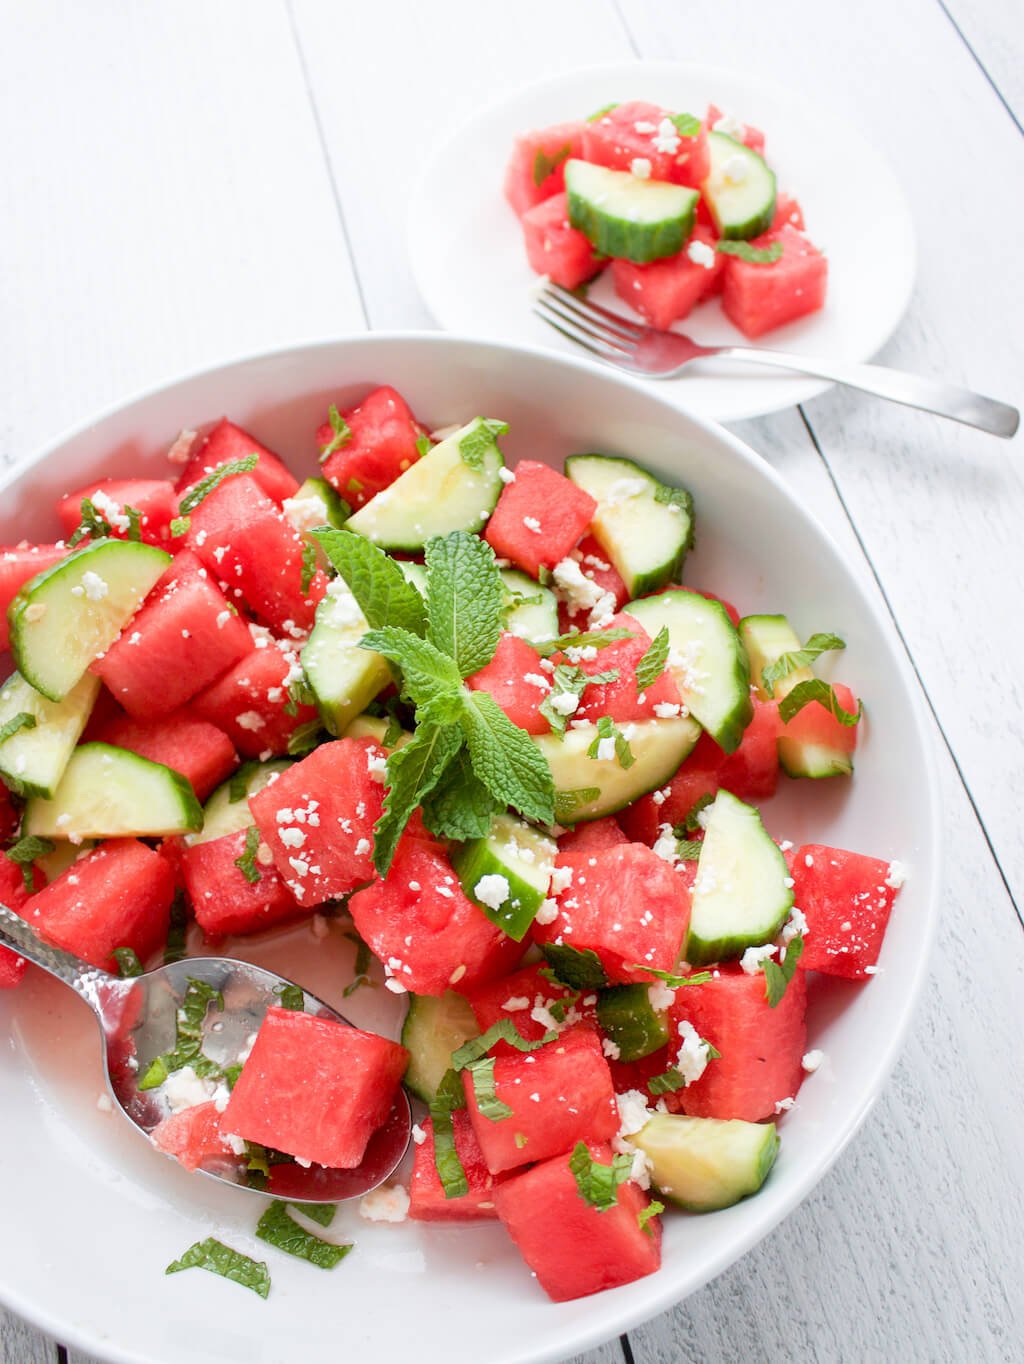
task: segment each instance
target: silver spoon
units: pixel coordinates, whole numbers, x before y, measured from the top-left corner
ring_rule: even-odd
[[[203,1054],[222,1067],[238,1061],[270,1007],[281,1004],[279,989],[294,983],[263,968],[234,959],[205,957],[184,959],[133,978],[118,978],[42,941],[22,918],[0,903],[0,944],[39,966],[75,990],[96,1014],[103,1038],[107,1086],[119,1109],[146,1138],[171,1111],[157,1089],[139,1090],[138,1082],[154,1059],[175,1047],[177,1014],[191,980],[202,981],[223,996],[223,1008],[204,1032]],[[411,1109],[405,1091],[400,1089],[386,1123],[372,1136],[362,1163],[351,1170],[289,1163],[273,1164],[265,1190],[246,1184],[246,1161],[227,1152],[200,1165],[199,1172],[260,1194],[296,1202],[335,1202],[357,1197],[380,1185],[395,1169],[407,1150],[411,1129]],[[303,991],[305,1011],[351,1026],[350,1022],[311,994]]]

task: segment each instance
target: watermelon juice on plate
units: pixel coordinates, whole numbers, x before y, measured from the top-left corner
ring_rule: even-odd
[[[345,1277],[383,1236],[423,1223],[417,1243],[453,1254],[452,1228],[472,1247],[489,1225],[526,1260],[518,1281],[503,1249],[499,1281],[564,1305],[610,1288],[636,1293],[688,1222],[735,1218],[751,1193],[772,1205],[807,1090],[831,1090],[837,1004],[870,993],[902,872],[893,854],[918,855],[914,840],[832,841],[839,809],[856,802],[860,693],[821,675],[847,646],[839,633],[794,629],[778,601],[690,554],[695,538],[730,532],[716,514],[705,528],[701,485],[667,471],[650,424],[637,445],[599,454],[555,415],[550,450],[537,442],[538,409],[521,414],[530,457],[515,459],[516,418],[482,393],[475,414],[390,385],[346,384],[316,396],[324,422],[257,423],[245,413],[169,442],[173,458],[59,490],[64,535],[11,550],[8,617],[15,673],[1,691],[0,772],[9,791],[7,899],[47,938],[108,969],[158,954],[187,918],[192,951],[222,944],[285,967],[298,934],[332,972],[359,1029],[308,1018],[282,998],[237,1066],[222,1072],[203,1055],[203,1032],[216,1027],[217,1000],[198,996],[175,1048],[143,1083],[169,1111],[153,1142],[190,1169],[210,1158],[243,1160],[259,1187],[287,1189],[287,1164],[357,1164],[401,1077],[421,1104],[407,1173],[347,1212]],[[284,1255],[336,1265],[345,1254],[334,1230],[314,1234],[276,1204],[249,1241],[236,1208],[220,1234],[177,1245],[161,1269],[203,1266],[271,1295],[300,1283]],[[6,996],[35,1056],[32,977]],[[858,628],[845,606],[820,626]],[[16,985],[24,967],[7,958],[2,983]]]

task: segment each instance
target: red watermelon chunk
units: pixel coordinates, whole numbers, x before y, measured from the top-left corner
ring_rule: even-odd
[[[741,123],[731,115],[725,115],[715,104],[709,104],[705,121],[707,128],[732,137],[760,155],[764,156],[765,142],[765,134],[756,127]]]
[[[902,881],[900,867],[880,859],[821,845],[808,845],[798,848],[791,861],[795,902],[807,920],[801,968],[853,979],[863,979],[874,973],[892,908]]]
[[[630,637],[615,641],[600,649],[584,648],[578,664],[589,676],[617,669],[618,677],[613,681],[589,685],[584,692],[574,719],[595,721],[602,716],[609,716],[617,722],[680,715],[681,695],[667,667],[656,680],[642,691],[638,689],[636,670],[641,659],[652,643],[651,638],[638,620],[626,613],[619,613],[605,622],[608,630],[624,629],[630,632]]]
[[[288,642],[268,640],[258,632],[256,637],[264,644],[247,655],[192,700],[191,708],[205,720],[223,730],[237,749],[248,758],[287,754],[289,740],[297,728],[316,719],[316,707],[299,704],[293,715],[289,713],[288,682],[298,674],[298,654]]]
[[[578,120],[519,135],[515,140],[512,154],[505,172],[504,191],[506,199],[521,218],[525,212],[552,196],[563,192],[565,185],[564,166],[567,159],[581,157],[585,124]]]
[[[298,489],[299,483],[279,458],[244,430],[224,418],[217,423],[202,442],[197,445],[191,453],[177,485],[180,496],[223,464],[243,459],[253,454],[257,455],[257,463],[251,476],[271,499],[278,503],[294,495]]]
[[[351,434],[344,444],[325,460],[322,473],[355,510],[393,482],[420,457],[417,442],[422,434],[422,428],[399,393],[388,385],[374,390],[357,406],[342,412]],[[320,450],[326,449],[334,439],[334,430],[328,422],[318,428],[317,439]]]
[[[270,847],[276,867],[299,903],[306,908],[343,896],[373,876],[373,827],[382,814],[384,752],[369,740],[347,738],[321,745],[248,801],[263,842]]]
[[[150,1133],[150,1139],[158,1149],[176,1158],[186,1170],[195,1171],[209,1159],[227,1157],[232,1150],[222,1131],[221,1115],[213,1101],[198,1104],[173,1114],[159,1123]]]
[[[600,1212],[581,1195],[565,1152],[501,1184],[493,1191],[498,1212],[524,1259],[549,1297],[556,1302],[567,1301],[626,1284],[657,1271],[661,1262],[661,1226],[657,1215],[640,1228],[639,1215],[650,1204],[649,1196],[630,1180],[618,1187],[616,1206]],[[614,1155],[608,1145],[591,1140],[587,1145],[592,1159],[610,1167]]]
[[[551,923],[534,922],[533,933],[536,942],[594,952],[612,984],[649,980],[649,969],[674,970],[688,928],[690,913],[690,887],[685,863],[668,864],[643,844],[629,843],[590,853],[559,853],[552,884],[558,914]]]
[[[801,206],[796,198],[784,192],[778,192],[776,200],[775,212],[770,230],[775,231],[788,224],[800,231],[804,231],[805,225]]]
[[[669,1058],[669,1048],[666,1046],[636,1061],[624,1062],[610,1057],[609,1066],[616,1094],[623,1094],[633,1091],[638,1091],[645,1096],[651,1106],[659,1096],[652,1095],[649,1089],[649,1081],[655,1076],[664,1074],[671,1066],[675,1065],[675,1057]]]
[[[146,543],[166,548],[170,535],[170,523],[178,514],[179,496],[170,480],[116,479],[102,479],[58,500],[56,511],[65,537],[71,537],[81,522],[81,502],[86,498],[91,500],[98,514],[110,525],[112,538],[128,539],[131,523],[124,510],[128,506],[140,512],[139,527],[141,539]]]
[[[410,1196],[409,1217],[414,1220],[433,1221],[496,1219],[497,1215],[493,1195],[495,1181],[486,1165],[467,1113],[461,1110],[452,1114],[454,1144],[465,1174],[469,1188],[466,1195],[447,1199],[436,1168],[432,1120],[426,1117],[422,1125],[423,1138],[415,1147],[414,1163],[409,1190]]]
[[[605,263],[596,254],[586,236],[569,223],[567,195],[563,192],[552,196],[525,212],[521,219],[528,262],[534,271],[567,289],[574,289],[597,274]]]
[[[860,723],[848,726],[842,725],[829,709],[818,701],[813,701],[803,707],[788,723],[779,722],[778,737],[780,743],[820,746],[838,754],[852,754],[856,748]],[[859,704],[856,696],[850,688],[840,683],[833,683],[833,690],[839,705],[850,714],[856,714]]]
[[[98,968],[115,970],[114,949],[128,946],[144,961],[166,940],[175,877],[167,859],[137,839],[110,839],[77,861],[56,880],[25,902],[23,915],[43,939],[78,956]]]
[[[66,557],[68,551],[63,544],[23,544],[0,549],[0,649],[7,649],[9,645],[9,631],[8,608],[22,586],[32,578]]]
[[[641,101],[632,101],[619,105],[586,126],[583,135],[583,159],[618,170],[629,171],[637,159],[649,163],[649,178],[698,187],[708,175],[710,168],[710,155],[705,127],[701,126],[696,134],[684,137],[671,121],[671,115],[660,106]]]
[[[234,745],[221,729],[183,711],[155,720],[137,720],[123,714],[106,722],[91,738],[97,741],[123,748],[182,773],[191,784],[200,803],[236,768],[237,760]]]
[[[303,540],[252,476],[240,475],[227,478],[192,511],[187,542],[213,576],[224,583],[231,601],[243,601],[266,625],[295,639],[312,627],[315,606],[325,593],[327,579],[319,569],[313,574],[308,588],[303,592]]]
[[[468,1113],[487,1166],[495,1174],[569,1150],[577,1140],[610,1140],[620,1126],[609,1070],[596,1033],[590,1028],[572,1028],[536,1051],[495,1057],[493,1071],[496,1098],[512,1110],[511,1115],[494,1122],[485,1116],[477,1105],[472,1070],[462,1072]]]
[[[777,240],[783,247],[783,256],[772,263],[755,263],[730,255],[725,266],[722,304],[725,314],[747,337],[756,338],[771,330],[818,310],[824,305],[828,270],[827,260],[810,241],[792,226],[786,224],[779,229],[767,232],[750,243],[755,247],[767,247]]]
[[[541,655],[525,640],[510,633],[503,633],[491,662],[465,680],[470,689],[487,691],[506,714],[515,724],[530,734],[549,733],[550,724],[539,708],[551,691],[551,683],[541,664]]]
[[[674,323],[687,317],[696,305],[719,290],[726,258],[714,249],[715,233],[707,227],[697,226],[687,245],[679,254],[646,264],[637,264],[624,259],[614,261],[612,265],[613,284],[619,296],[657,328],[666,330]]]
[[[241,831],[184,848],[181,860],[185,886],[197,921],[209,939],[231,934],[250,934],[311,911],[302,909],[273,865],[266,865],[257,858],[254,865],[260,879],[251,883],[237,864],[246,851],[247,830]]]
[[[601,546],[592,536],[586,535],[568,557],[579,564],[582,576],[592,582],[597,590],[608,598],[609,614],[620,609],[630,597],[623,579],[607,559]],[[589,608],[569,602],[560,601],[559,606],[560,627],[564,634],[585,627]]]
[[[542,569],[551,569],[569,554],[587,529],[597,509],[597,501],[570,480],[547,465],[533,461],[520,461],[514,471],[513,481],[506,483],[486,529],[485,538],[499,556],[503,556],[532,577],[539,578]]]
[[[195,555],[186,551],[179,553],[120,636],[93,666],[115,699],[132,715],[141,721],[171,714],[253,648],[250,633]]]
[[[281,1008],[270,1008],[260,1026],[253,1048],[231,1093],[221,1124],[223,1131],[317,1164],[337,1168],[352,1168],[361,1162],[372,1133],[386,1121],[410,1055],[403,1046],[377,1035],[324,1018]]]
[[[401,839],[386,879],[375,881],[352,896],[348,907],[360,935],[384,965],[391,989],[440,996],[451,986],[463,987],[500,976],[517,963],[526,947],[509,938],[464,894],[443,845],[407,835]]]
[[[611,815],[600,819],[584,823],[560,836],[558,844],[561,853],[589,853],[615,847],[627,843],[628,839],[615,819]]]
[[[803,1079],[802,1058],[806,1050],[806,977],[798,970],[775,1009],[766,1000],[766,979],[762,971],[747,975],[737,965],[719,967],[708,982],[679,989],[669,1015],[674,1034],[685,1020],[721,1053],[719,1058],[710,1060],[703,1076],[675,1094],[678,1108],[692,1116],[758,1121],[775,1116],[784,1100],[795,1097]]]
[[[0,903],[20,914],[30,897],[19,865],[0,854]],[[5,948],[0,948],[0,989],[11,988],[19,984],[27,969],[26,959]],[[40,888],[45,884],[45,876],[39,867],[33,867],[34,884]]]
[[[629,838],[653,846],[662,824],[677,825],[683,823],[697,801],[706,795],[713,795],[720,788],[728,790],[743,801],[755,801],[767,798],[775,792],[778,778],[777,735],[778,731],[777,702],[764,702],[753,696],[753,716],[735,753],[727,756],[708,734],[703,733],[689,756],[666,787],[642,796],[618,816]]]
[[[577,1022],[591,1024],[596,1022],[596,994],[582,994],[542,973],[547,969],[540,963],[525,966],[499,980],[460,989],[472,1009],[481,1033],[502,1019],[511,1019],[520,1035],[528,1041],[538,1041],[554,1026]],[[515,1048],[501,1039],[492,1050],[492,1055],[513,1054]],[[565,1016],[559,1020],[557,1015],[564,1008]],[[555,1005],[557,1014],[550,1012]]]

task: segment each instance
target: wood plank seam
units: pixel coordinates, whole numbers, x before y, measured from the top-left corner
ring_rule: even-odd
[[[848,507],[839,484],[803,406],[798,404],[797,409],[809,437],[828,475],[837,497],[880,593],[893,626],[896,631],[943,742],[948,752],[993,861],[1021,927],[1024,931],[1024,908],[1018,903],[959,760],[940,718],[888,595],[858,527]]]
[[[1024,127],[976,50],[943,0],[937,0],[938,5],[955,31],[976,65],[1020,133],[1024,136]]]

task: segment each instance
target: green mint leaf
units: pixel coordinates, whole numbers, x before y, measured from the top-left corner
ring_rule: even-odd
[[[279,1000],[278,1007],[295,1012],[305,1012],[305,1006],[304,993],[300,986],[290,983],[283,983],[273,988]]]
[[[302,757],[313,751],[318,746],[322,732],[322,723],[317,719],[298,725],[287,740],[287,751],[289,756]]]
[[[697,972],[690,975],[680,975],[650,967],[641,963],[633,963],[626,968],[632,971],[644,971],[650,976],[663,982],[673,989],[687,986],[704,984],[712,979],[712,975],[710,971]]]
[[[450,760],[435,788],[422,801],[424,822],[429,831],[437,838],[463,841],[483,837],[489,832],[493,815],[504,809],[474,772],[467,750],[461,746]]]
[[[91,499],[83,498],[80,505],[81,522],[67,541],[67,548],[74,548],[87,535],[97,539],[110,535],[111,529],[109,522],[98,513]]]
[[[373,984],[368,974],[371,964],[372,956],[369,946],[354,929],[346,930],[345,936],[355,944],[356,950],[353,969],[354,973],[353,980],[343,989],[343,997],[348,998],[360,988],[365,985],[369,986]]]
[[[5,742],[23,729],[34,729],[37,724],[37,718],[34,714],[26,712],[19,712],[0,727],[0,745]]]
[[[770,264],[779,260],[783,254],[783,247],[781,242],[775,241],[764,247],[759,248],[746,241],[732,240],[720,240],[715,243],[715,249],[720,253],[736,257],[749,263]]]
[[[557,822],[561,824],[572,823],[574,814],[582,807],[598,799],[602,793],[599,787],[584,787],[580,788],[558,790],[555,794],[555,815]]]
[[[802,935],[798,935],[791,940],[785,948],[781,949],[785,954],[784,958],[780,963],[770,959],[764,961],[763,966],[766,982],[765,997],[771,1008],[775,1008],[784,996],[787,987],[794,975],[804,947]]]
[[[191,512],[203,502],[225,479],[242,474],[252,472],[258,464],[258,455],[254,453],[240,459],[226,462],[216,468],[188,491],[179,504],[179,511],[182,517]]]
[[[481,1035],[465,1043],[453,1052],[451,1058],[453,1069],[457,1072],[462,1070],[483,1058],[500,1041],[504,1041],[522,1053],[532,1053],[547,1043],[556,1039],[558,1034],[554,1031],[548,1032],[540,1039],[535,1041],[528,1041],[522,1037],[515,1024],[510,1018],[501,1018]]]
[[[677,843],[677,855],[681,861],[698,861],[701,853],[702,845],[702,840],[695,840],[679,839]]]
[[[430,1101],[429,1108],[433,1132],[435,1166],[447,1200],[464,1196],[469,1192],[468,1181],[455,1145],[452,1113],[467,1106],[462,1081],[454,1069],[449,1069],[442,1078],[434,1098]]]
[[[340,413],[336,405],[332,403],[328,410],[328,420],[333,434],[331,440],[325,445],[321,447],[319,458],[320,463],[324,463],[329,457],[351,440],[352,434],[350,427]]]
[[[326,1228],[332,1224],[337,1212],[337,1205],[333,1203],[323,1203],[319,1204],[309,1203],[297,1205],[300,1212],[311,1220]]]
[[[436,705],[440,701],[458,697],[461,690],[461,675],[454,661],[430,642],[404,629],[392,626],[384,626],[370,631],[359,641],[362,647],[380,653],[398,666],[402,672],[403,692],[419,706]]]
[[[686,1082],[682,1075],[676,1067],[671,1067],[663,1073],[650,1077],[646,1083],[651,1096],[658,1096],[668,1093],[675,1092],[685,1087]]]
[[[619,102],[612,102],[600,108],[586,118],[586,122],[595,122],[619,106]]]
[[[141,512],[137,509],[128,505],[123,505],[123,515],[127,517],[129,523],[127,531],[127,539],[131,542],[141,542]]]
[[[183,959],[186,953],[186,934],[188,923],[188,915],[184,895],[179,891],[172,902],[168,934],[163,958],[164,964],[170,964]]]
[[[387,787],[382,815],[374,828],[374,866],[381,877],[387,874],[400,836],[413,812],[441,778],[447,765],[463,742],[458,727],[433,723],[428,719],[422,719],[411,741],[388,756],[386,774]]]
[[[554,821],[554,790],[551,772],[546,760],[528,735],[511,721],[486,690],[465,694],[460,720],[467,742],[474,772],[499,802],[513,807],[527,819],[548,825]]]
[[[21,838],[5,852],[5,856],[20,867],[24,888],[30,894],[35,894],[33,861],[54,851],[55,843],[48,839],[32,835],[26,835]]]
[[[348,585],[371,629],[392,626],[421,636],[425,633],[426,619],[424,603],[416,589],[408,581],[395,561],[364,537],[350,531],[328,528],[318,528],[311,533],[319,542],[332,566]]]
[[[661,1214],[665,1211],[665,1205],[659,1201],[652,1199],[647,1206],[637,1213],[638,1228],[649,1236],[652,1234],[648,1224],[652,1218]]]
[[[592,949],[577,949],[569,945],[547,943],[542,945],[542,952],[560,982],[579,990],[589,990],[603,988],[609,984],[601,960]]]
[[[432,447],[430,439],[426,434],[420,434],[416,440],[416,449],[418,457],[422,458],[429,452]]]
[[[495,1062],[494,1058],[487,1058],[476,1061],[468,1068],[478,1109],[482,1116],[493,1122],[500,1122],[512,1116],[513,1110],[496,1096],[494,1072]]]
[[[256,852],[259,846],[260,838],[258,829],[254,826],[250,826],[246,832],[244,851],[238,858],[234,859],[234,864],[241,872],[247,882],[251,884],[257,884],[261,879],[261,874],[256,863]]]
[[[300,589],[303,595],[308,593],[314,576],[317,570],[317,558],[316,547],[313,541],[307,538],[303,541],[300,583]]]
[[[274,1199],[261,1216],[256,1228],[256,1236],[277,1249],[324,1269],[334,1268],[353,1248],[351,1243],[337,1244],[326,1241],[312,1233],[305,1230],[292,1218],[285,1203]]]
[[[176,1040],[174,1049],[155,1058],[139,1081],[138,1088],[142,1090],[154,1088],[163,1083],[170,1074],[190,1065],[200,1077],[219,1074],[219,1068],[202,1054],[203,1026],[208,1008],[212,1004],[219,1009],[223,1009],[223,996],[207,983],[195,978],[189,978],[184,998],[176,1016]]]
[[[615,755],[621,768],[627,770],[634,764],[635,759],[628,741],[609,716],[602,716],[598,718],[596,736],[586,751],[591,759],[599,759],[601,741],[610,740],[614,743]]]
[[[670,645],[668,630],[664,625],[659,631],[639,661],[636,668],[636,684],[638,693],[643,692],[656,681],[665,671]]]
[[[233,1089],[241,1073],[243,1067],[241,1062],[236,1063],[232,1063],[224,1068],[223,1073],[223,1078],[227,1085],[229,1090]]]
[[[535,155],[533,166],[533,180],[535,187],[540,187],[551,174],[568,159],[571,154],[572,149],[570,144],[565,144],[550,156],[542,149],[538,149]]]
[[[713,803],[715,799],[715,794],[705,793],[694,802],[682,823],[674,828],[674,832],[677,838],[684,838],[686,834],[702,832],[702,826],[698,818],[701,812]]]
[[[180,1258],[166,1267],[165,1274],[171,1274],[192,1268],[200,1268],[216,1274],[251,1290],[264,1299],[268,1297],[271,1281],[267,1264],[255,1260],[211,1237],[193,1244]]]
[[[625,628],[618,627],[611,629],[601,629],[582,632],[571,632],[543,642],[534,646],[542,656],[547,656],[570,649],[579,649],[591,647],[600,649],[621,640],[634,638],[634,632]]]
[[[481,469],[487,456],[496,446],[496,438],[508,431],[508,424],[499,420],[478,418],[469,431],[461,437],[458,443],[459,455],[463,462],[473,469]]]
[[[670,116],[670,120],[680,135],[688,138],[695,137],[700,133],[702,125],[700,118],[688,113],[682,113]]]
[[[241,764],[232,775],[229,782],[229,803],[234,804],[247,798],[249,782],[261,764],[256,760],[251,760]]]
[[[579,1194],[589,1204],[599,1211],[606,1211],[616,1206],[618,1201],[618,1188],[629,1179],[632,1166],[632,1156],[628,1154],[615,1155],[610,1166],[594,1161],[585,1142],[578,1141],[569,1160],[569,1167],[574,1176]]]
[[[836,635],[828,633],[816,633],[810,637],[801,649],[783,653],[776,661],[765,666],[762,673],[762,686],[767,696],[773,697],[776,684],[795,671],[811,666],[818,657],[827,652],[846,649],[845,642]]]
[[[143,974],[143,968],[138,956],[134,950],[128,947],[115,948],[112,954],[117,963],[120,978],[135,978]]]
[[[500,638],[504,592],[493,549],[487,542],[465,531],[454,531],[444,536],[431,538],[426,545],[427,593],[428,640],[454,661],[462,678],[474,673],[491,661]]]
[[[186,515],[173,518],[170,523],[170,535],[176,539],[188,533],[190,529],[191,523],[190,517]]]
[[[812,678],[798,684],[779,704],[779,718],[786,724],[809,703],[818,702],[844,727],[854,727],[863,715],[863,705],[859,701],[856,713],[847,712],[840,703],[832,687],[820,678]]]

